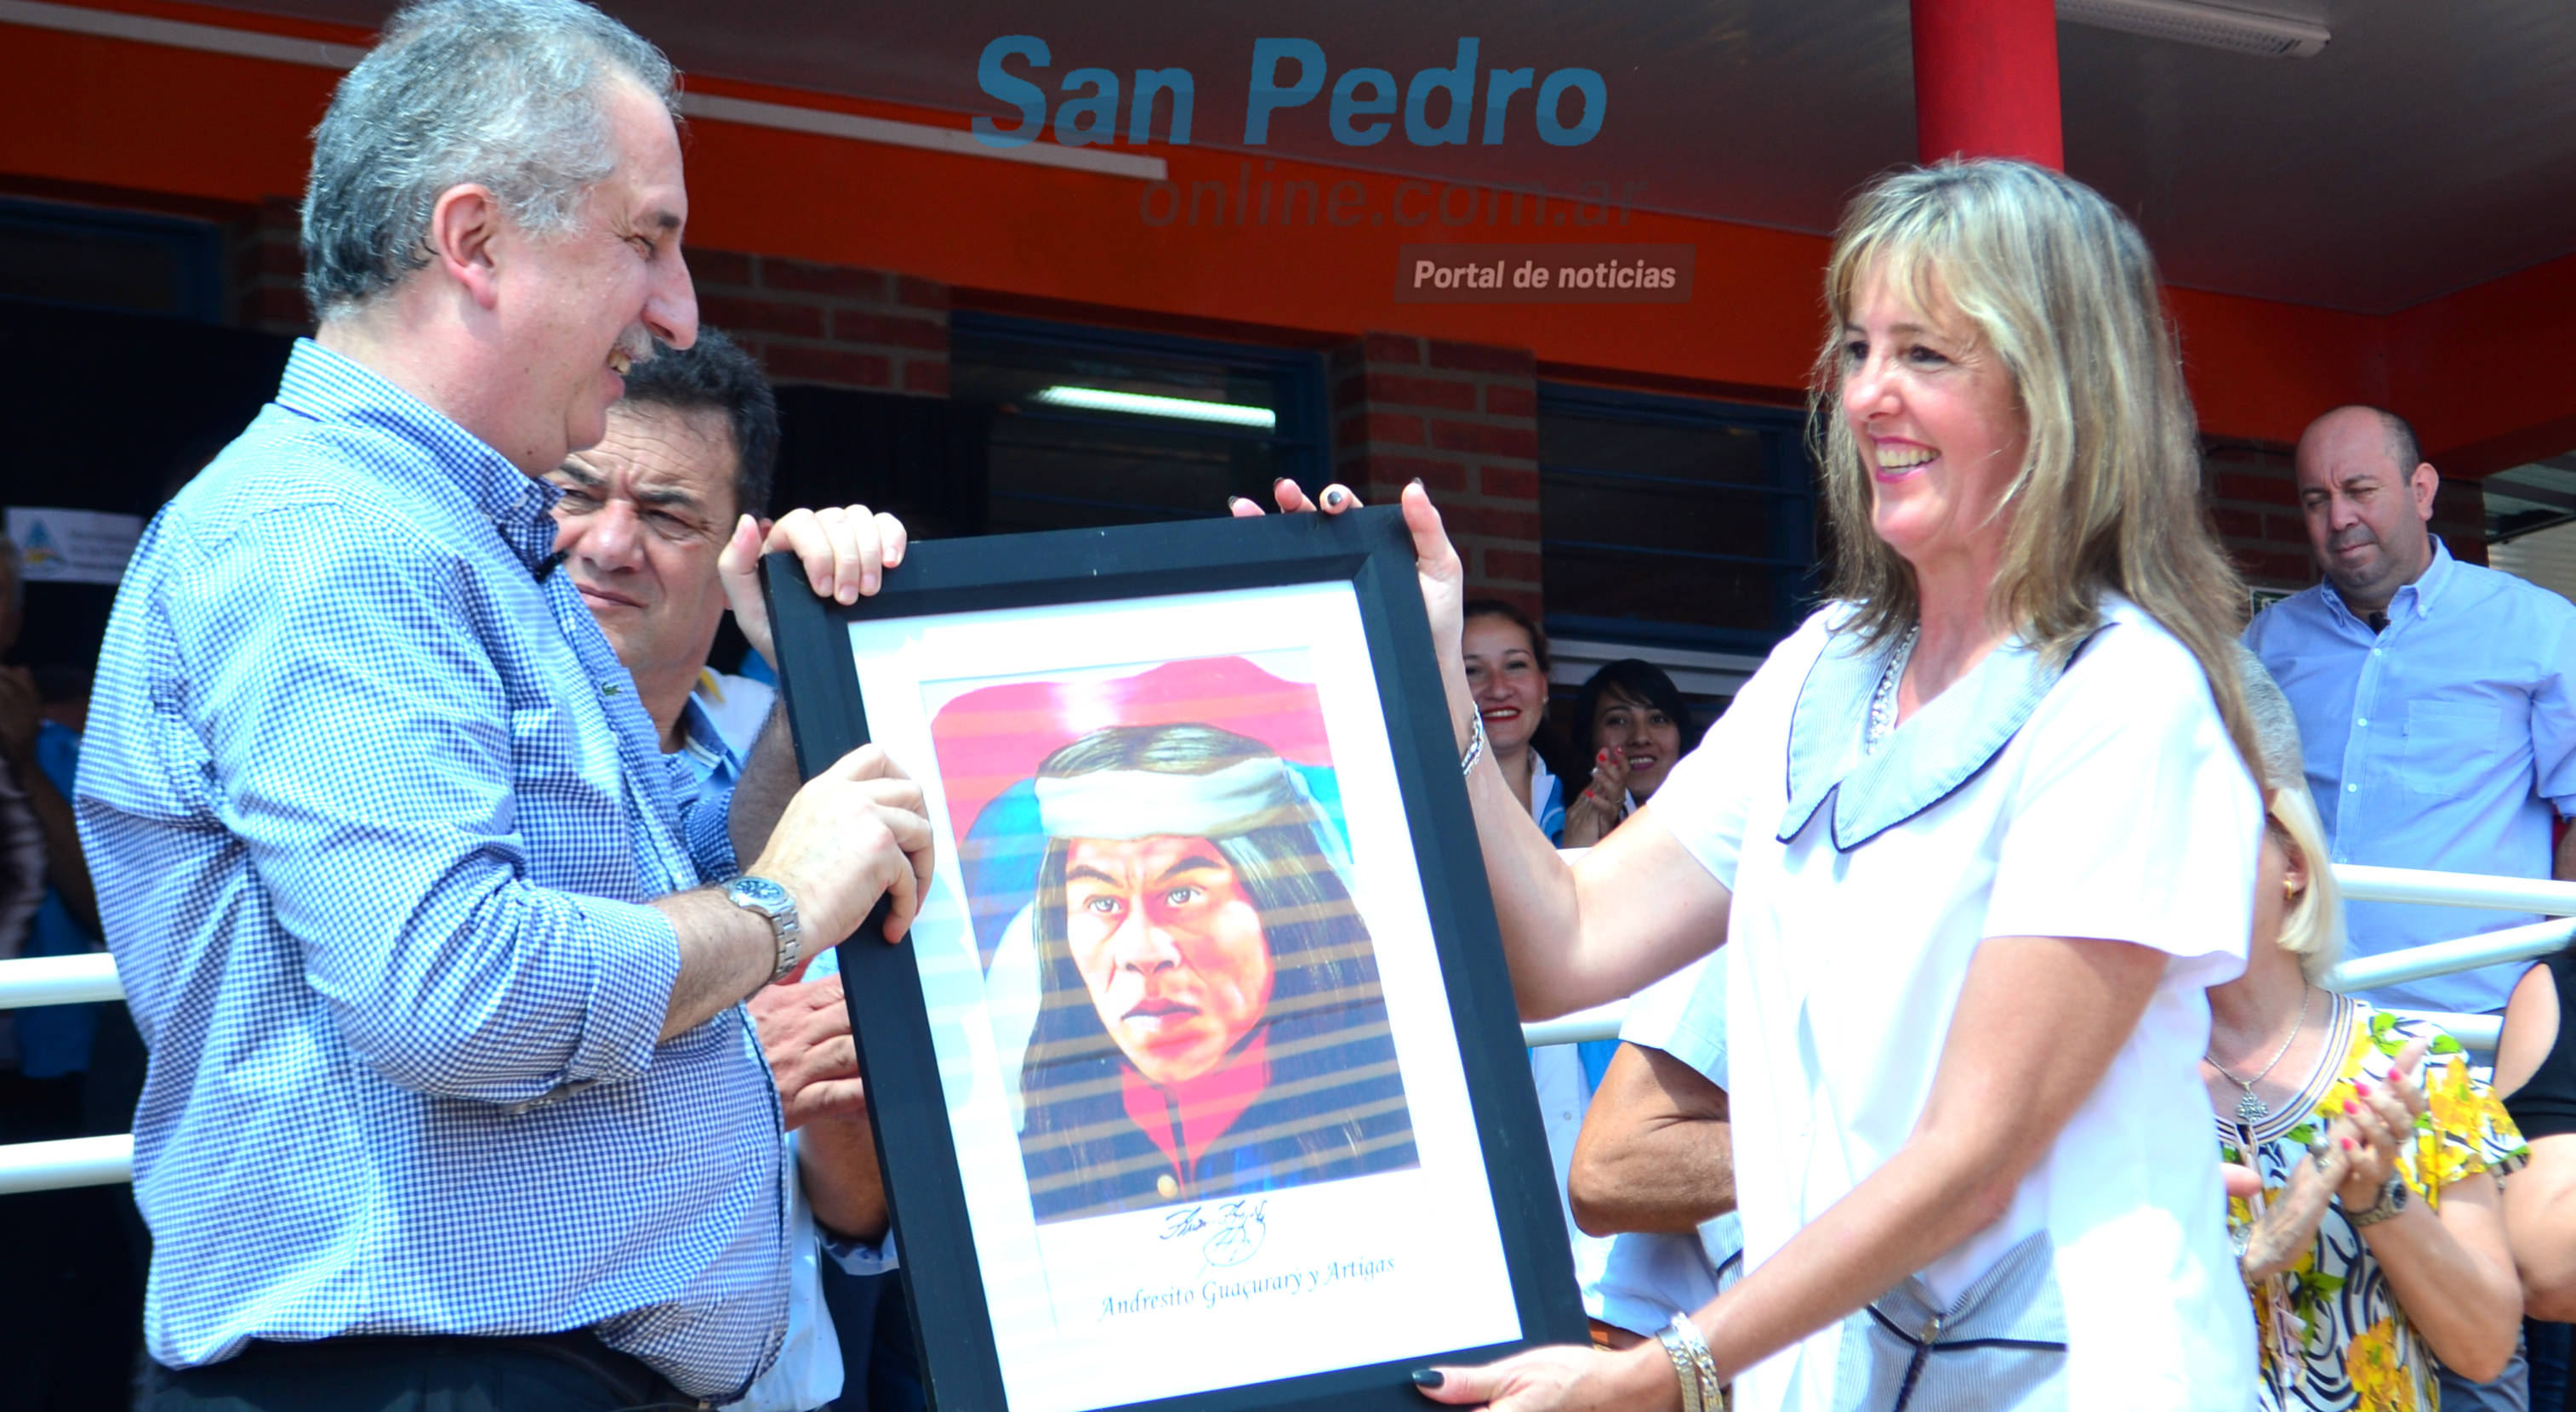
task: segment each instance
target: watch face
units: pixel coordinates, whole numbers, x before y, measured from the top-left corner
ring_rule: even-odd
[[[729,895],[739,905],[749,905],[774,912],[788,904],[789,898],[785,888],[765,878],[747,876],[736,879],[728,888]]]

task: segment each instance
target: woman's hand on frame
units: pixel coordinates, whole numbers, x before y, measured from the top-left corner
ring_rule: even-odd
[[[1464,566],[1421,482],[1417,478],[1403,489],[1399,503],[1415,549],[1418,577],[1434,645],[1445,678],[1464,687],[1463,638]],[[1283,478],[1274,485],[1274,496],[1281,512],[1340,514],[1363,504],[1356,494],[1338,483],[1328,485],[1317,499],[1310,499],[1294,481]],[[1237,518],[1261,516],[1265,511],[1251,500],[1234,496],[1228,507]],[[1464,700],[1463,690],[1453,689],[1452,696]]]
[[[1490,1409],[1494,1412],[1627,1412],[1631,1409],[1666,1407],[1678,1398],[1678,1388],[1662,1345],[1651,1342],[1621,1353],[1605,1353],[1585,1344],[1543,1346],[1479,1367],[1437,1369],[1438,1385],[1421,1385],[1424,1396],[1437,1403]],[[1653,1382],[1654,1367],[1639,1369],[1642,1356],[1661,1365],[1661,1384]]]

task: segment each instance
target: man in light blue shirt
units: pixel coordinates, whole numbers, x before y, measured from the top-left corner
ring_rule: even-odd
[[[2523,579],[2456,561],[2428,529],[2438,478],[2403,419],[2371,407],[2345,407],[2317,419],[2298,444],[2296,474],[2309,540],[2326,581],[2268,607],[2249,625],[2244,640],[2276,678],[2298,717],[2310,785],[2325,820],[2335,862],[2536,878],[2572,876],[2570,849],[2552,849],[2553,822],[2576,810],[2576,605]],[[2348,905],[2349,956],[2366,957],[2539,920],[2526,914],[2357,901]],[[2385,987],[2367,996],[2381,1005],[2444,1012],[2499,1012],[2523,965],[2516,963]]]
[[[104,642],[75,798],[107,938],[152,1062],[135,1120],[135,1192],[153,1232],[143,1407],[350,1411],[441,1403],[551,1412],[735,1400],[774,1360],[787,1327],[789,1180],[776,1089],[741,1001],[796,964],[801,933],[838,940],[890,893],[899,936],[926,877],[930,833],[917,790],[864,750],[799,786],[781,730],[763,737],[725,814],[677,790],[627,671],[555,558],[551,470],[599,438],[631,364],[695,337],[674,74],[658,51],[596,10],[564,0],[448,0],[404,9],[340,85],[317,133],[302,239],[318,334],[294,347],[274,403],[152,522],[130,562]],[[803,521],[783,538],[737,524],[726,582],[749,587],[763,545],[802,552],[815,588],[850,601],[875,587],[892,547]]]

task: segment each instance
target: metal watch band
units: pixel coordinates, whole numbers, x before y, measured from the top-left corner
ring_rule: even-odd
[[[745,875],[726,885],[725,894],[730,903],[763,916],[770,922],[776,946],[775,964],[768,981],[774,983],[793,971],[801,959],[801,923],[793,896],[782,886],[767,878]]]
[[[2346,1213],[2347,1223],[2356,1229],[2364,1228],[2393,1218],[2403,1211],[2408,1201],[2408,1188],[2400,1177],[2392,1175],[2387,1181],[2374,1205],[2362,1211]]]
[[[774,968],[768,983],[776,983],[794,971],[801,959],[801,932],[793,926],[778,926],[779,918],[772,916],[772,922],[776,937],[777,950]]]
[[[1717,1374],[1712,1353],[1700,1332],[1687,1314],[1677,1314],[1671,1323],[1659,1332],[1658,1337],[1675,1369],[1680,1388],[1684,1412],[1721,1412],[1727,1403],[1726,1391]]]
[[[1681,1395],[1681,1412],[1708,1412],[1701,1396],[1696,1369],[1687,1347],[1669,1327],[1659,1332],[1658,1339],[1674,1369]]]

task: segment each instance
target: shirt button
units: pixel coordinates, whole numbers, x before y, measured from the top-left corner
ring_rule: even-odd
[[[2357,792],[2358,787],[2357,783],[2347,783],[2347,792]]]
[[[1179,1186],[1176,1180],[1168,1173],[1157,1178],[1156,1187],[1157,1194],[1166,1200],[1178,1196]]]
[[[2369,723],[2368,718],[2364,717],[2356,718],[2356,727],[2366,727]]]

